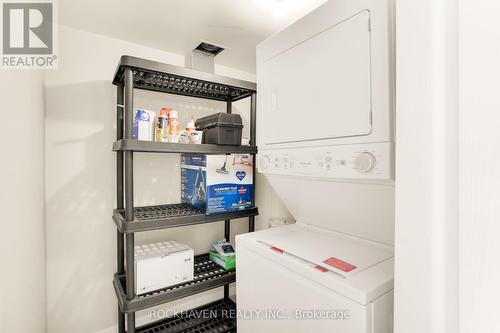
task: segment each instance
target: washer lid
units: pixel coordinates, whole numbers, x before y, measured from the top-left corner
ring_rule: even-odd
[[[271,236],[265,236],[259,237],[259,241],[275,248],[277,252],[282,251],[294,256],[312,263],[320,267],[339,274],[345,278],[363,271],[368,268],[388,259],[393,257],[393,251],[391,247],[334,232],[328,232],[319,228],[310,227],[302,229],[292,229],[287,232]]]
[[[298,223],[293,225],[269,229],[237,236],[237,247],[245,247],[252,250],[261,258],[266,258],[287,269],[310,279],[312,283],[318,283],[336,293],[344,296],[361,304],[365,305],[393,289],[394,279],[394,271],[393,248],[388,246],[347,235],[308,225]]]

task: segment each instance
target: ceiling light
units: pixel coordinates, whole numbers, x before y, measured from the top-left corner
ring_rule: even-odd
[[[269,12],[273,13],[273,16],[279,19],[284,18],[288,16],[289,12],[292,8],[292,7],[296,6],[298,0],[254,0],[258,6]]]
[[[288,14],[286,0],[275,0],[274,7],[275,7],[273,13],[276,18],[283,18],[287,16]]]

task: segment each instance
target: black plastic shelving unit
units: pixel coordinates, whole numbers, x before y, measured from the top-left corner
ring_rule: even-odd
[[[255,216],[259,214],[257,207],[248,210],[221,214],[208,215],[185,204],[174,204],[138,207],[134,207],[133,161],[134,153],[191,153],[214,154],[244,153],[253,155],[254,183],[253,200],[255,204],[255,155],[258,149],[255,145],[256,131],[256,84],[248,82],[129,56],[122,56],[115,73],[113,84],[117,86],[117,126],[116,141],[112,146],[117,155],[117,207],[113,212],[113,219],[117,227],[117,270],[113,282],[118,301],[118,333],[125,333],[125,318],[128,333],[185,332],[236,332],[236,319],[227,315],[235,310],[235,305],[229,297],[229,284],[236,281],[236,270],[226,271],[211,261],[206,254],[196,255],[195,260],[194,280],[142,295],[135,295],[134,248],[134,233],[139,232],[178,227],[220,221],[224,221],[224,234],[226,239],[230,239],[230,220],[240,218],[249,218],[249,232],[255,231]],[[206,144],[196,145],[138,141],[132,139],[133,118],[134,114],[133,99],[134,89],[140,89],[221,101],[226,103],[226,113],[232,113],[232,102],[245,98],[250,98],[250,146],[223,146]],[[212,289],[224,286],[224,299],[166,319],[140,327],[135,326],[135,312]],[[206,311],[213,316],[199,316],[201,311]]]

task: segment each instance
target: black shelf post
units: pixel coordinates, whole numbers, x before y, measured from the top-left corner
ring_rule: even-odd
[[[124,198],[123,175],[123,152],[121,151],[116,153],[116,169],[117,175],[116,179],[117,199],[117,209],[123,210],[124,206]],[[116,135],[117,140],[123,139],[124,104],[123,93],[123,84],[119,84],[117,87],[117,112]],[[118,274],[125,274],[124,253],[124,235],[117,228],[117,270]],[[125,333],[125,314],[123,313],[118,304],[118,333]]]
[[[226,219],[224,225],[224,237],[229,243],[230,241],[230,221],[232,220]],[[229,97],[227,101],[226,112],[229,114],[233,113],[232,112],[232,102],[231,97]],[[229,299],[229,285],[224,285],[224,299],[227,300]],[[231,91],[229,91],[229,96],[232,96],[231,95]],[[227,159],[227,155],[231,155],[227,153],[226,157]]]
[[[251,93],[250,110],[250,146],[256,146],[256,96],[256,92]],[[256,185],[257,181],[256,180],[257,176],[256,171],[256,158],[255,154],[252,154],[253,182],[253,202],[255,207],[256,205],[255,199],[256,195]],[[249,216],[249,232],[255,231],[255,216]]]
[[[133,135],[133,89],[134,85],[132,68],[126,68],[124,74],[124,82],[125,112],[124,116],[125,120],[125,139],[132,139]],[[125,219],[128,221],[134,221],[134,200],[133,177],[133,151],[125,151]],[[135,284],[134,263],[134,233],[130,233],[125,235],[126,241],[126,287],[127,299],[131,300],[135,298],[135,292],[134,288]],[[127,333],[135,333],[135,313],[127,313]]]

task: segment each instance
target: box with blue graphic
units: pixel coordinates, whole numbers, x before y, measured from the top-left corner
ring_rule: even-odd
[[[251,155],[245,154],[217,155],[183,154],[181,158],[181,201],[209,214],[223,213],[248,209],[254,207],[253,198],[253,160]]]

